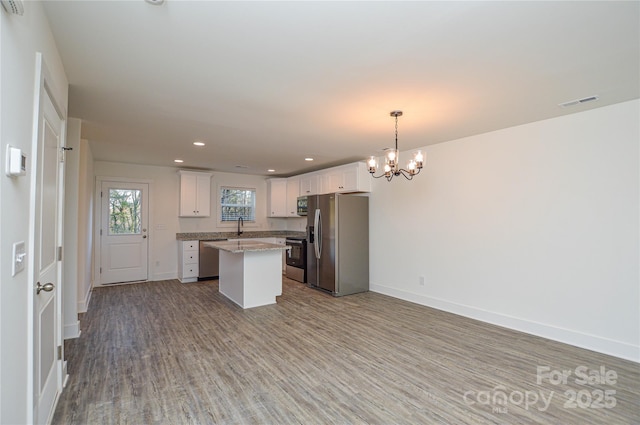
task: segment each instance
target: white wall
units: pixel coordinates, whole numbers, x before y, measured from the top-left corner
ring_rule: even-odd
[[[81,245],[79,244],[81,231],[79,224],[81,214],[79,208],[80,149],[81,131],[81,120],[70,117],[67,122],[67,138],[66,147],[74,149],[66,152],[65,167],[65,191],[64,216],[65,227],[63,246],[64,267],[63,272],[63,296],[62,300],[63,310],[63,339],[79,337],[80,332],[80,326],[78,318],[78,285],[81,274],[79,269],[78,258]]]
[[[93,270],[94,259],[93,254],[93,233],[94,201],[94,164],[92,154],[88,140],[80,140],[78,156],[80,161],[78,184],[78,210],[84,212],[78,215],[78,255],[77,259],[78,275],[77,298],[78,305],[77,310],[79,314],[87,311],[94,279]]]
[[[639,184],[640,102],[637,100],[426,147],[426,167],[413,181],[375,181],[371,198],[371,286],[373,290],[470,317],[640,362]],[[424,287],[419,284],[419,276],[425,277]]]
[[[29,412],[27,389],[30,380],[29,369],[28,335],[30,288],[26,270],[11,277],[11,250],[14,242],[23,240],[29,244],[28,222],[30,205],[29,200],[30,183],[34,170],[28,169],[26,177],[10,178],[0,174],[0,192],[2,200],[2,209],[0,213],[0,233],[2,237],[0,245],[0,310],[2,317],[0,324],[0,424],[16,424],[28,422]],[[17,146],[26,153],[30,165],[33,121],[36,52],[42,52],[44,61],[49,69],[54,85],[55,96],[66,109],[68,84],[41,2],[24,2],[24,16],[10,15],[0,7],[1,104],[0,149],[3,164],[6,144]],[[31,262],[27,259],[27,269]]]
[[[93,201],[94,191],[93,158],[88,142],[81,139],[81,120],[69,117],[67,125],[67,146],[74,149],[66,152],[65,181],[65,232],[63,244],[64,258],[64,271],[63,322],[65,339],[78,337],[80,333],[79,313],[87,311],[93,280],[93,245]]]
[[[213,172],[211,187],[212,217],[192,218],[178,218],[179,196],[179,177],[176,168],[95,161],[94,166],[95,177],[112,177],[152,181],[150,197],[150,216],[149,235],[150,247],[149,280],[177,279],[178,246],[175,233],[196,232],[232,232],[236,230],[236,223],[218,224],[217,206],[219,201],[218,196],[220,186],[249,187],[256,189],[256,223],[245,222],[243,231],[276,230],[286,230],[286,219],[266,219],[266,198],[267,194],[265,177],[259,176]]]

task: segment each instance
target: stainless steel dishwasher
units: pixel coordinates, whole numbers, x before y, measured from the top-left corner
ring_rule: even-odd
[[[204,242],[215,241],[224,241],[228,239],[214,239],[216,240],[202,241],[199,242],[199,273],[198,280],[205,280],[219,277],[219,250],[205,245]]]

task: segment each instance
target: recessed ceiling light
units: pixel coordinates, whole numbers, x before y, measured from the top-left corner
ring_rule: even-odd
[[[235,165],[235,168],[242,169],[247,169],[250,167],[246,165]]]
[[[177,163],[182,163],[185,162],[181,159],[174,159],[174,162]]]
[[[313,161],[314,159],[310,157],[307,157],[306,156],[305,161]]]
[[[274,170],[276,169],[268,169],[267,171],[271,173],[276,171]]]
[[[149,3],[155,5],[162,5],[164,2],[164,0],[145,0]]]
[[[196,141],[192,143],[194,144],[192,145],[199,146],[205,146],[205,143],[200,141]]]

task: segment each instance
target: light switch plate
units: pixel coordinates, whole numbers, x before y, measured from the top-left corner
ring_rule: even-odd
[[[18,273],[24,269],[26,261],[25,242],[21,241],[13,244],[13,252],[12,259],[13,257],[12,266],[12,276],[14,276]]]
[[[5,174],[10,177],[23,176],[26,174],[26,157],[24,153],[18,148],[14,147],[10,145],[6,145],[6,149]]]

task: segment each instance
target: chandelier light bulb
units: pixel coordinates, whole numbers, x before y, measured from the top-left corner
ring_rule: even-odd
[[[395,149],[388,148],[385,157],[384,173],[382,175],[376,176],[377,164],[375,157],[371,156],[368,160],[368,170],[373,178],[378,178],[385,177],[387,181],[391,181],[393,177],[401,175],[408,180],[412,180],[414,175],[418,174],[423,167],[424,156],[420,150],[416,152],[413,159],[408,162],[407,169],[399,168],[398,129],[398,117],[402,116],[403,112],[399,110],[390,111],[390,116],[395,117]]]
[[[371,173],[375,173],[377,168],[377,161],[375,157],[373,156],[371,156],[368,161],[368,166],[370,174]]]

